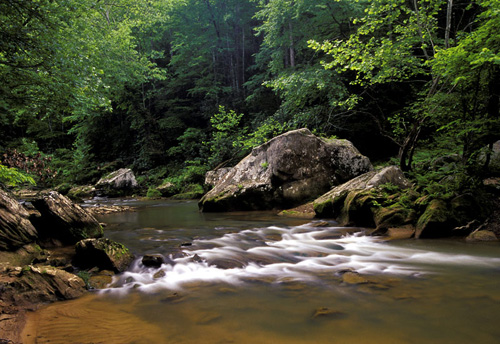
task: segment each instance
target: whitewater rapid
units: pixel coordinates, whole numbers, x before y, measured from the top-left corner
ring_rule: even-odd
[[[482,267],[489,268],[500,266],[500,258],[495,258],[445,252],[436,252],[414,247],[393,245],[378,237],[364,235],[363,231],[355,232],[333,225],[320,228],[315,221],[301,226],[289,227],[272,226],[242,230],[238,232],[225,234],[219,238],[194,240],[190,245],[182,248],[182,253],[180,257],[164,254],[164,263],[158,268],[144,267],[140,256],[127,271],[115,277],[111,287],[102,292],[125,293],[133,289],[147,293],[153,293],[159,290],[181,290],[185,285],[202,282],[211,283],[226,283],[232,285],[241,285],[255,280],[267,283],[280,283],[294,281],[317,283],[326,275],[338,275],[348,271],[364,274],[390,274],[400,276],[419,277],[431,274],[440,266]]]

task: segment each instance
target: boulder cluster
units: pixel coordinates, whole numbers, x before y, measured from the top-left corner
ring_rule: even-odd
[[[81,296],[91,284],[89,282],[93,275],[112,274],[125,270],[134,258],[126,247],[103,237],[103,230],[98,221],[84,209],[56,191],[43,192],[30,202],[20,203],[6,191],[0,189],[0,319],[0,333],[7,335],[17,333],[25,310],[35,309],[42,303],[71,299]]]
[[[475,195],[464,194],[448,199],[442,199],[419,195],[397,166],[389,166],[375,171],[369,159],[361,154],[348,140],[318,138],[306,129],[299,129],[279,136],[256,148],[235,167],[210,171],[206,177],[206,184],[214,186],[199,202],[200,211],[208,212],[297,208],[284,211],[280,214],[304,217],[333,218],[341,225],[373,228],[373,234],[387,236],[391,238],[434,238],[454,236],[466,237],[470,240],[498,240],[498,231],[492,230],[493,218],[484,224],[488,211]]]

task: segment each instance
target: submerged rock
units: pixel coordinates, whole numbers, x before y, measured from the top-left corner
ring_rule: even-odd
[[[134,259],[134,255],[123,245],[106,238],[101,238],[97,239],[87,239],[79,241],[75,246],[76,254],[72,262],[78,267],[86,269],[97,267],[101,270],[111,270],[117,272],[121,272],[127,269]]]
[[[106,195],[111,197],[127,195],[133,193],[138,186],[135,176],[131,169],[126,168],[122,168],[107,175],[99,180],[95,185],[98,190],[102,193]]]
[[[313,314],[313,319],[322,318],[330,318],[339,319],[347,317],[346,313],[330,309],[326,307],[321,307],[317,309],[316,309]]]
[[[42,194],[42,196],[31,202],[40,213],[40,217],[32,217],[32,221],[35,225],[42,239],[49,240],[57,240],[64,244],[72,245],[83,239],[90,238],[101,237],[103,234],[102,228],[98,221],[89,213],[78,205],[75,204],[66,197],[54,191]]]
[[[260,209],[285,208],[296,206],[316,197],[327,191],[333,185],[337,185],[373,169],[369,159],[361,154],[349,141],[336,139],[328,140],[316,137],[308,129],[300,129],[283,134],[256,148],[246,157],[225,175],[215,187],[203,197],[199,203],[200,209],[206,211],[256,210]]]
[[[6,250],[10,251],[15,250],[27,244],[34,242],[38,236],[38,232],[29,220],[29,213],[20,203],[6,192],[0,189],[0,250]]]

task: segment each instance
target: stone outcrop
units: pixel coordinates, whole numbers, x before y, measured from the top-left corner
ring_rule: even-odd
[[[134,259],[134,255],[123,245],[106,238],[101,238],[97,239],[86,239],[79,242],[75,245],[76,254],[73,260],[73,264],[81,268],[88,269],[95,267],[97,267],[101,270],[110,270],[116,272],[121,272],[127,269]]]
[[[138,186],[135,176],[131,169],[126,168],[122,168],[109,174],[102,178],[97,182],[95,186],[101,194],[112,197],[121,196],[127,195],[133,193]]]
[[[54,191],[43,194],[37,199],[32,201],[33,205],[40,214],[40,216],[32,217],[32,221],[35,225],[39,233],[42,240],[60,241],[60,243],[68,245],[73,244],[83,239],[90,238],[101,237],[103,234],[102,228],[98,221],[88,212],[78,205],[73,203],[66,197]]]
[[[15,199],[6,192],[0,189],[0,250],[7,250],[12,251],[35,241],[38,235],[37,231],[30,221],[28,211]]]
[[[300,129],[283,134],[256,148],[221,179],[218,184],[201,199],[199,206],[202,211],[217,211],[252,210],[293,207],[315,198],[329,190],[332,185],[338,185],[373,169],[369,159],[361,154],[349,141],[334,139],[328,140],[315,137],[308,129]]]

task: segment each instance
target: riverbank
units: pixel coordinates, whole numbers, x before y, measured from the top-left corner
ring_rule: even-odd
[[[109,206],[101,207],[95,203],[91,212],[85,210],[59,194],[51,192],[45,192],[33,197],[31,202],[25,203],[27,211],[3,190],[1,196],[2,204],[0,216],[2,220],[2,244],[11,250],[0,250],[0,324],[1,340],[14,343],[23,343],[20,334],[25,325],[27,313],[35,311],[47,303],[78,298],[85,294],[88,288],[95,287],[94,278],[101,279],[106,275],[108,284],[115,272],[120,272],[128,266],[133,258],[124,246],[98,237],[102,236],[102,226],[91,214],[105,214],[134,211],[132,207],[122,206]]]

